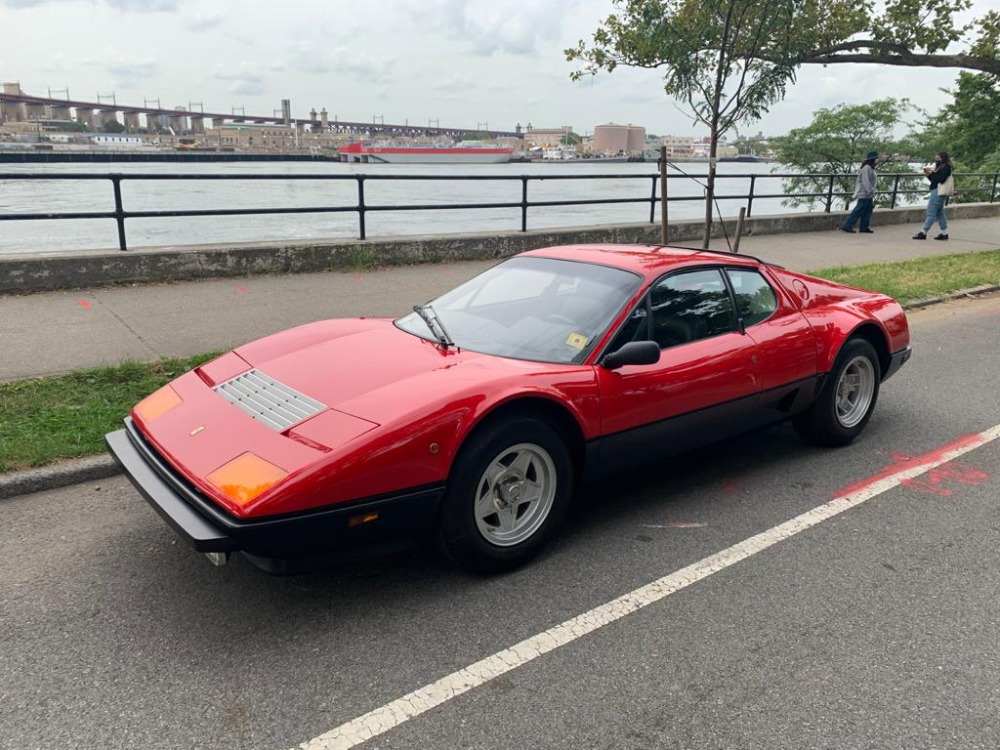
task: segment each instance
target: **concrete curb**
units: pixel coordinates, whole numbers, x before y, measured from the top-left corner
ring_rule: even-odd
[[[57,463],[38,468],[4,474],[0,472],[0,500],[27,494],[55,489],[88,481],[114,476],[122,472],[119,466],[110,456],[99,455]],[[921,309],[939,303],[986,294],[1000,292],[1000,285],[984,285],[940,296],[917,301],[903,306],[905,310]]]
[[[27,494],[49,490],[83,482],[96,480],[116,475],[121,472],[120,467],[109,455],[97,455],[79,459],[75,459],[33,469],[0,474],[0,500]]]

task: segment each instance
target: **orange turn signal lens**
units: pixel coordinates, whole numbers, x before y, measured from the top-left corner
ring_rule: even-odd
[[[134,408],[144,422],[148,423],[170,410],[181,404],[182,400],[170,385],[166,385],[144,399]]]
[[[230,461],[207,476],[207,480],[241,508],[246,506],[263,493],[286,476],[287,472],[254,454],[248,452]]]

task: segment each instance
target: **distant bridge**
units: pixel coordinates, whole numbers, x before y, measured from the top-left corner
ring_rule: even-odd
[[[293,118],[280,115],[267,115],[225,114],[181,109],[69,100],[27,95],[23,92],[11,93],[6,85],[0,96],[0,119],[19,121],[43,120],[47,119],[72,121],[70,110],[75,110],[76,120],[94,128],[94,112],[113,113],[116,120],[121,112],[127,132],[140,130],[139,117],[145,114],[148,126],[151,118],[158,119],[166,117],[178,134],[185,118],[190,121],[193,133],[204,133],[206,118],[215,129],[227,123],[275,124],[307,129],[316,132],[328,132],[350,134],[371,138],[382,137],[402,137],[433,136],[459,139],[474,134],[486,133],[490,138],[505,137],[520,137],[522,133],[520,126],[514,131],[390,124],[379,122],[352,122],[335,119],[331,122],[324,108],[318,117],[314,108],[310,118]]]

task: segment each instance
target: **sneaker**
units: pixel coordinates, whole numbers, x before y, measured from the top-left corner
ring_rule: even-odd
[[[840,230],[847,233],[855,233],[855,230],[841,225]]]
[[[949,235],[945,233],[941,233],[934,237],[935,240],[941,240],[945,241],[949,239]]]
[[[915,235],[911,238],[913,239],[918,240],[924,240],[928,237],[927,236],[922,230]]]
[[[858,230],[862,233],[873,233],[875,232],[871,229],[867,228],[865,228]]]

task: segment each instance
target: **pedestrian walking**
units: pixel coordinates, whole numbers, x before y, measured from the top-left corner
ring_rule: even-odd
[[[854,233],[854,225],[860,222],[860,233],[874,233],[870,227],[870,223],[874,208],[877,180],[877,174],[875,168],[876,161],[881,154],[873,150],[868,152],[861,166],[857,176],[855,190],[853,196],[856,201],[855,207],[840,228],[843,232]]]
[[[937,222],[941,231],[933,239],[945,241],[949,239],[946,207],[954,190],[954,180],[948,151],[940,151],[935,156],[935,164],[924,168],[924,173],[930,184],[930,191],[924,224],[922,230],[912,237],[917,240],[925,240],[933,224]]]

